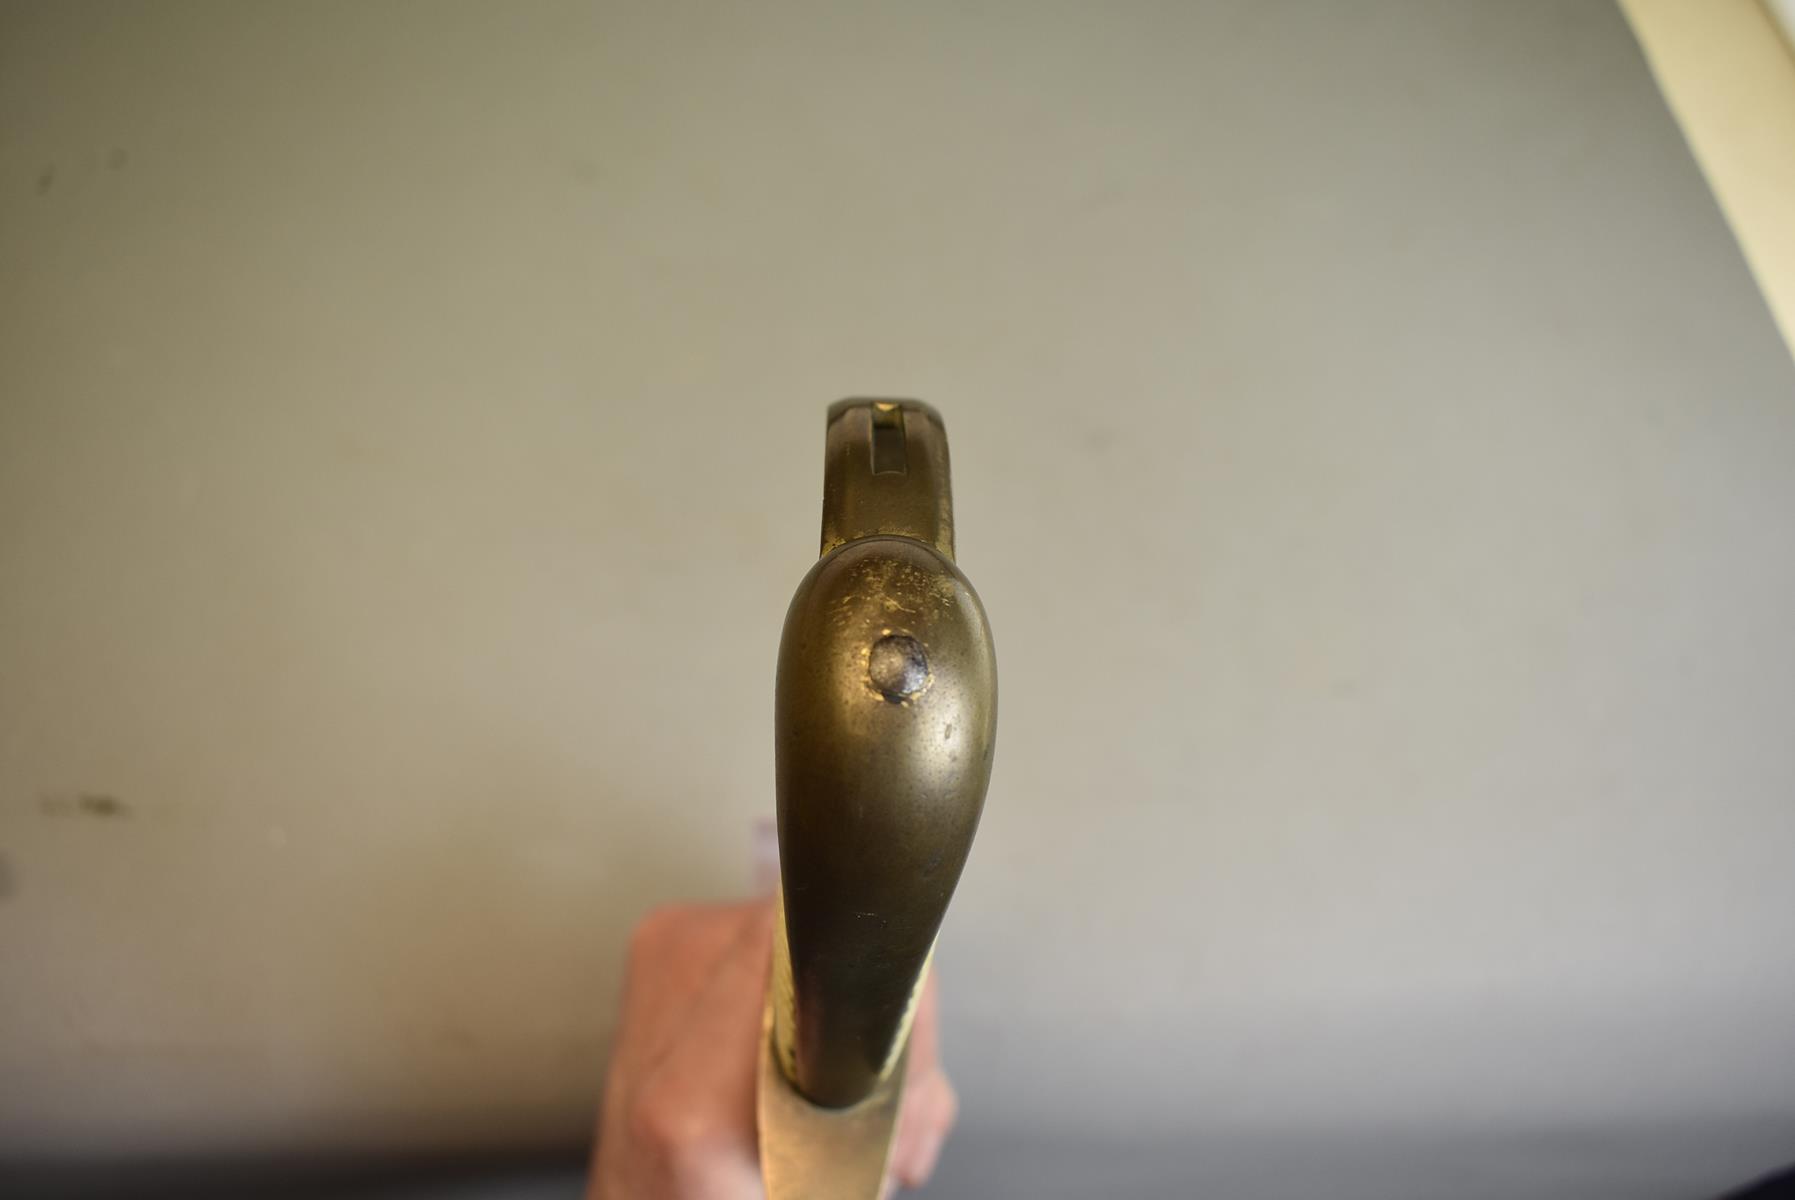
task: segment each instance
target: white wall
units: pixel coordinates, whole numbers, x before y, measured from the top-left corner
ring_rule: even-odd
[[[942,958],[969,1147],[1026,1138],[1211,1146],[1185,1167],[1253,1173],[1225,1150],[1262,1131],[1370,1146],[1513,1135],[1603,1195],[1619,1160],[1678,1195],[1735,1181],[1795,1146],[1795,634],[1795,372],[1617,14],[1602,6],[794,6],[372,5],[8,7],[0,31],[0,1150],[515,1143],[580,1136],[597,1093],[624,929],[650,903],[747,887],[751,826],[769,810],[772,659],[784,603],[814,554],[824,405],[844,393],[917,394],[942,408],[952,434],[962,561],[990,609],[1004,683],[996,781]]]

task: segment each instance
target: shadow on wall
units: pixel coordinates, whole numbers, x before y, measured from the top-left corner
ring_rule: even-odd
[[[262,1160],[87,1164],[42,1164],[23,1167],[0,1167],[0,1194],[44,1200],[159,1200],[171,1196],[189,1200],[238,1200],[249,1195],[268,1200],[580,1200],[585,1186],[585,1154],[569,1151],[565,1153],[423,1162],[397,1160]]]

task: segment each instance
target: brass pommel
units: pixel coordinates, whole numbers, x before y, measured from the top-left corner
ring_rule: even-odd
[[[911,401],[844,401],[829,411],[821,558],[800,583],[787,615],[779,652],[776,697],[776,752],[783,914],[774,967],[773,1051],[784,1074],[805,1098],[824,1107],[844,1107],[866,1098],[898,1061],[939,927],[970,850],[989,780],[996,726],[996,668],[990,631],[977,594],[955,564],[946,435],[935,411]]]

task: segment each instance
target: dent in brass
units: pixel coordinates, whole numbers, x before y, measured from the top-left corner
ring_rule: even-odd
[[[784,1074],[805,1098],[827,1108],[853,1105],[871,1095],[902,1055],[914,1002],[945,911],[966,860],[983,805],[995,743],[996,671],[990,632],[978,596],[953,561],[953,525],[945,431],[933,409],[908,401],[843,401],[829,413],[821,558],[800,585],[788,611],[779,653],[776,695],[776,753],[784,915],[775,955],[773,1052]]]

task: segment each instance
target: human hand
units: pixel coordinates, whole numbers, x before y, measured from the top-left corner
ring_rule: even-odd
[[[673,906],[654,910],[639,923],[630,941],[622,1012],[607,1079],[588,1194],[589,1200],[765,1200],[757,1158],[756,1089],[765,990],[770,960],[775,906],[765,900],[738,904]],[[931,970],[914,1021],[906,1082],[887,1186],[921,1187],[929,1178],[958,1111],[955,1093],[940,1065],[935,981]]]

